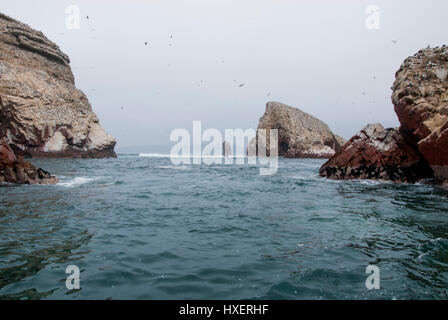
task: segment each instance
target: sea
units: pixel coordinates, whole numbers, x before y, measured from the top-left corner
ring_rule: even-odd
[[[49,171],[61,180],[57,185],[16,185],[4,184],[0,186],[0,299],[299,299],[448,299],[448,190],[422,184],[401,184],[373,181],[334,181],[319,177],[318,171],[324,160],[279,158],[278,169],[275,175],[261,176],[258,164],[174,164],[167,154],[120,154],[117,159],[30,159],[33,164]]]

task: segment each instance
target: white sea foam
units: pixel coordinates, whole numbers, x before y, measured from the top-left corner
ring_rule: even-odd
[[[56,185],[67,187],[72,187],[77,186],[90,182],[94,180],[94,178],[80,177],[76,177],[73,179],[65,182],[61,182]]]
[[[171,166],[160,166],[157,168],[162,169],[167,169],[182,170],[186,170],[190,169],[190,168],[184,165],[180,166],[173,165]]]
[[[170,154],[166,154],[152,153],[141,153],[140,152],[139,157],[146,157],[163,158],[169,158],[170,156]]]
[[[192,155],[190,154],[185,156],[179,155],[174,155],[171,157],[178,158],[226,158],[226,157],[226,156],[218,156],[220,155],[215,156],[211,155],[207,156],[202,155]],[[171,156],[170,154],[150,153],[141,153],[140,152],[139,157],[144,157],[163,158],[170,158]],[[228,157],[231,158],[246,158],[246,156],[238,156],[234,155],[236,156],[227,156]]]

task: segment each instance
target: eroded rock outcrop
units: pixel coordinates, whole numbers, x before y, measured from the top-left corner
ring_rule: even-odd
[[[114,147],[116,143],[115,139],[104,131],[87,98],[81,91],[76,88],[73,75],[69,66],[70,60],[54,43],[49,40],[40,32],[35,30],[0,13],[0,136],[5,137],[16,153],[34,156],[65,157],[115,157]]]
[[[320,168],[320,175],[333,179],[375,179],[388,180],[400,182],[416,182],[422,179],[432,177],[432,171],[415,146],[408,142],[403,136],[398,129],[385,129],[382,125],[378,124],[370,124],[365,127],[348,141],[338,153],[337,153]]]
[[[401,129],[412,136],[423,156],[430,165],[437,177],[441,179],[448,179],[448,47],[444,46],[440,48],[430,48],[421,50],[413,56],[406,59],[396,74],[396,79],[392,88],[393,90],[392,100],[401,125]]]
[[[336,179],[354,179],[358,178],[379,179],[407,182],[415,182],[421,179],[434,178],[433,183],[443,183],[448,177],[448,47],[444,46],[440,48],[430,48],[421,50],[412,57],[407,58],[396,73],[396,79],[393,86],[392,102],[400,122],[400,129],[384,129],[378,124],[368,126],[355,136],[344,146],[342,150],[321,167],[320,175]]]
[[[30,163],[26,161],[20,156],[16,156],[14,152],[4,139],[0,139],[0,183],[8,182],[8,183],[31,184],[54,184],[58,182],[58,180],[42,169],[37,169]]]
[[[267,142],[263,141],[260,145],[267,144],[268,156],[269,154],[269,145],[270,129],[278,129],[278,155],[293,158],[328,158],[335,154],[341,148],[344,143],[344,139],[332,133],[328,126],[320,120],[300,110],[278,102],[268,102],[266,106],[266,111],[259,121],[258,130],[265,129]],[[255,155],[256,145],[255,139],[249,143],[247,155]]]

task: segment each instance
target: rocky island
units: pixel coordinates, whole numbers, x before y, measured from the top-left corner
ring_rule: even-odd
[[[44,34],[0,13],[0,134],[16,153],[24,156],[89,158],[116,157],[114,150],[116,142],[101,126],[98,118],[94,113],[86,95],[76,88],[73,74],[69,65],[70,61],[68,56],[61,51],[58,46],[46,38]]]
[[[269,137],[269,129],[278,129],[278,152],[279,156],[291,158],[328,158],[334,155],[342,146],[346,142],[343,138],[334,134],[325,123],[309,114],[298,109],[278,102],[268,102],[266,105],[266,111],[259,121],[258,130],[265,129],[267,137]],[[248,149],[248,155],[254,155],[255,151],[256,140],[255,139],[250,142]]]
[[[448,71],[448,46],[420,50],[415,56],[407,58],[396,73],[396,79],[393,85],[392,101],[401,126],[395,129],[385,129],[379,124],[368,125],[351,139],[347,144],[320,168],[320,175],[326,177],[334,179],[380,179],[401,182],[416,182],[422,179],[433,179],[437,183],[442,183],[448,179]]]

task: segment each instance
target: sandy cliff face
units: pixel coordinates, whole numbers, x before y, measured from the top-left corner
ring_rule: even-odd
[[[278,129],[278,155],[293,158],[329,158],[342,147],[345,142],[343,138],[333,134],[327,125],[318,119],[300,110],[278,102],[268,102],[266,106],[266,110],[259,122],[258,129],[266,129],[266,135],[269,140],[269,129]]]
[[[63,157],[115,157],[114,147],[116,143],[115,139],[104,131],[87,98],[82,92],[75,87],[74,78],[69,65],[70,60],[60,49],[40,32],[34,30],[26,25],[0,14],[0,137],[5,137],[7,141],[16,152],[34,156]]]

